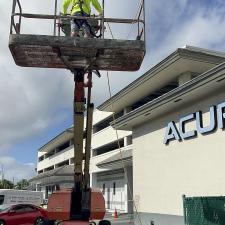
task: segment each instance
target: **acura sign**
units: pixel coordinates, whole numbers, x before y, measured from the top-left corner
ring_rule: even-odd
[[[204,126],[203,121],[203,116],[201,111],[196,112],[183,117],[179,120],[179,122],[178,126],[176,125],[174,121],[169,122],[166,129],[164,139],[164,144],[169,144],[169,142],[173,140],[182,141],[186,139],[197,137],[197,133],[203,134],[207,134],[211,132],[212,132],[218,128],[220,129],[224,129],[225,127],[225,102],[224,102],[222,103],[221,103],[216,106],[211,106],[209,110],[210,118],[210,123],[208,126]],[[187,123],[192,121],[195,121],[195,129],[187,131],[186,128]]]

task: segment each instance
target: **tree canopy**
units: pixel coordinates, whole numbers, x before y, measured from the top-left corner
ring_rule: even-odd
[[[5,179],[2,181],[0,181],[0,189],[13,189],[14,188],[14,184],[10,181]]]
[[[27,188],[29,185],[29,184],[28,180],[24,179],[23,179],[18,182],[17,183],[15,187],[15,189],[23,190]]]
[[[16,185],[12,184],[14,183],[6,179],[4,179],[3,182],[0,180],[0,189],[16,189],[21,190],[28,189],[26,188],[30,185],[29,184],[28,180],[24,179],[23,179],[19,181],[18,181]]]

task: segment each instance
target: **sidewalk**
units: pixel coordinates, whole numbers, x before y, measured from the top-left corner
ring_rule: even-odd
[[[112,214],[113,213],[106,213],[106,215],[104,219],[111,221],[112,224],[133,224],[134,218],[133,220],[134,216],[133,214],[126,214],[128,213],[124,214],[126,213],[122,214],[118,214],[118,218],[114,218]]]

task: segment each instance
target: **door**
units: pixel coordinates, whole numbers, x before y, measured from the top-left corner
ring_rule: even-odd
[[[27,217],[25,207],[22,205],[17,205],[17,206],[10,208],[12,209],[8,212],[7,225],[29,225],[27,224],[31,225],[27,222]]]
[[[110,188],[107,188],[107,209],[110,209],[110,202],[111,204],[110,195]]]
[[[28,224],[33,225],[35,222],[37,217],[39,217],[39,211],[34,206],[28,205],[24,205],[25,209],[24,208],[26,219],[26,224]]]

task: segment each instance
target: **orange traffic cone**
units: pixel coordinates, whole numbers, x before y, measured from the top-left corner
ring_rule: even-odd
[[[118,214],[116,209],[115,207],[114,215],[114,219],[117,219],[118,218]]]

